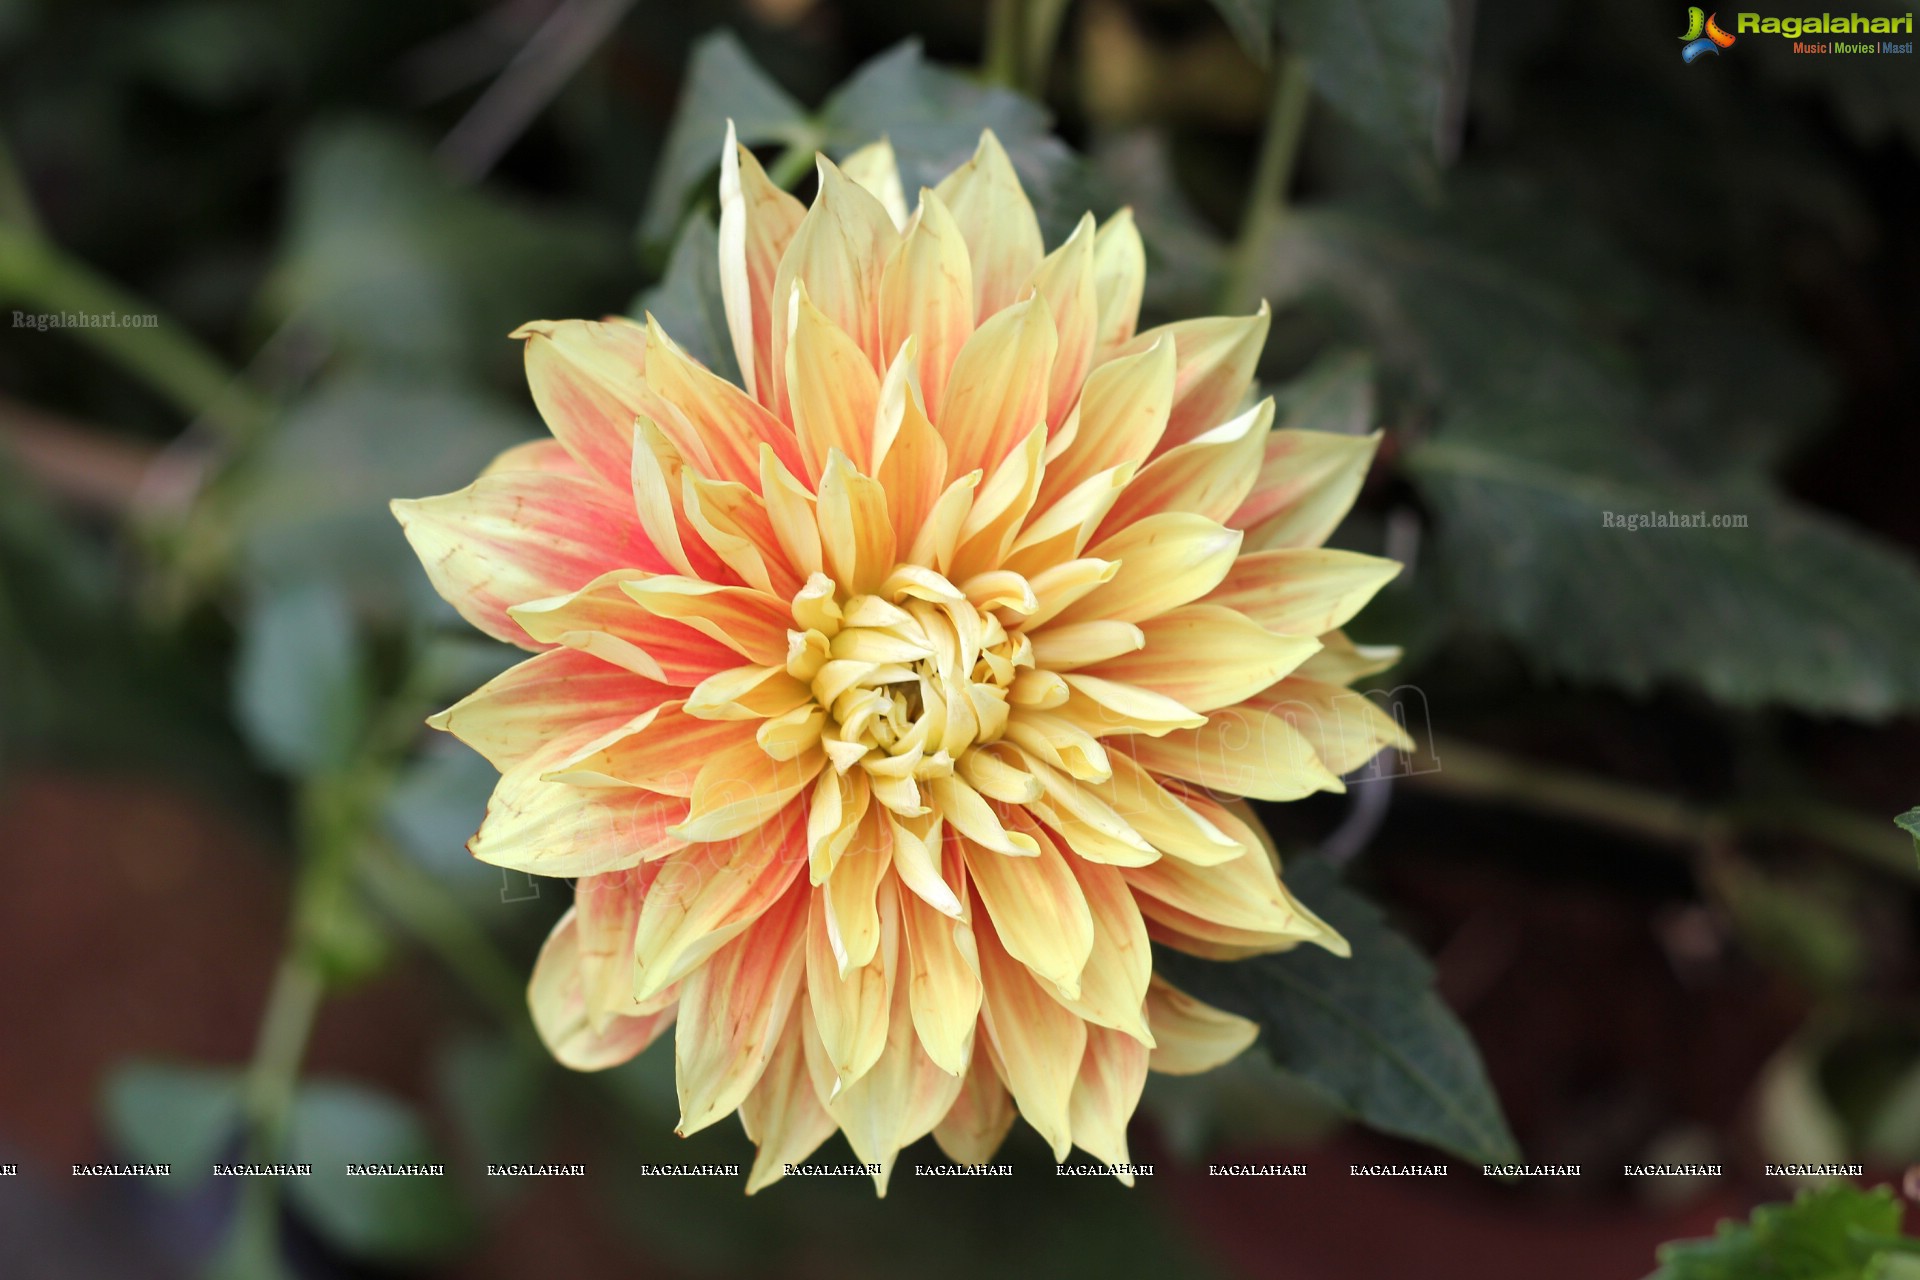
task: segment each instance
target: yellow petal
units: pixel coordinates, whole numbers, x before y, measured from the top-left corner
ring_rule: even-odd
[[[1035,272],[1030,287],[1050,310],[1057,337],[1057,349],[1049,387],[1046,421],[1055,427],[1064,422],[1077,402],[1092,363],[1098,322],[1093,256],[1095,224],[1090,213],[1084,216],[1069,239],[1047,256]]]
[[[1300,677],[1289,677],[1267,690],[1249,704],[1286,718],[1307,740],[1330,770],[1342,776],[1359,769],[1388,747],[1411,754],[1415,744],[1403,726],[1368,694]],[[1387,702],[1387,696],[1381,693],[1380,702]]]
[[[850,154],[840,163],[843,173],[876,198],[886,210],[897,228],[903,231],[907,229],[909,213],[894,151],[888,139],[883,138]]]
[[[1150,1048],[1153,1040],[1144,1019],[1143,1006],[1153,966],[1150,943],[1143,919],[1122,873],[1117,868],[1071,857],[1066,861],[1079,885],[1093,920],[1093,943],[1075,995],[1060,990],[1053,993],[1065,1008],[1101,1028],[1111,1028]]]
[[[1134,476],[1134,464],[1126,463],[1095,474],[1042,509],[1035,503],[1039,513],[1020,530],[1002,564],[1007,569],[1032,575],[1078,556]]]
[[[754,726],[736,721],[704,720],[688,715],[679,701],[667,702],[553,764],[543,780],[581,788],[639,787],[666,795],[691,796],[701,760],[754,740]]]
[[[972,269],[964,239],[945,203],[933,192],[922,190],[920,211],[884,268],[881,287],[881,337],[883,349],[896,354],[911,339],[917,346],[921,387],[927,404],[940,405],[952,365],[975,326]]]
[[[984,927],[976,931],[985,995],[982,1020],[1004,1074],[1004,1079],[1022,1115],[1050,1145],[1056,1160],[1064,1160],[1071,1148],[1070,1099],[1087,1039],[1087,1024],[1050,997],[1022,963],[1010,956],[992,927]]]
[[[841,977],[830,941],[824,896],[815,892],[809,918],[806,958],[806,983],[816,1026],[835,1083],[832,1092],[836,1095],[871,1069],[886,1047],[893,990],[899,975],[899,902],[891,883],[884,883],[877,894],[882,934],[872,962]]]
[[[1129,208],[1123,208],[1101,225],[1094,241],[1094,273],[1098,312],[1096,351],[1098,359],[1129,341],[1134,335],[1145,283],[1145,249]]]
[[[822,155],[817,160],[819,193],[796,231],[780,263],[771,297],[775,313],[772,340],[772,361],[778,383],[775,400],[777,411],[790,420],[789,392],[785,384],[790,301],[796,281],[804,284],[814,304],[866,353],[871,367],[880,368],[892,353],[883,351],[878,328],[880,275],[900,236],[883,205]]]
[[[784,897],[689,975],[682,986],[681,1008],[685,1015],[676,1034],[675,1059],[680,1118],[675,1130],[681,1137],[698,1131],[738,1109],[769,1064],[794,1005],[802,977],[808,894],[804,882],[796,878]]]
[[[955,580],[963,581],[998,567],[1033,505],[1042,476],[1041,455],[1045,445],[1045,424],[1034,424],[1023,442],[1015,447],[978,490],[962,527],[947,573]]]
[[[1343,686],[1350,685],[1356,681],[1388,670],[1400,661],[1401,651],[1397,646],[1362,646],[1354,644],[1344,632],[1336,630],[1320,636],[1322,649],[1299,668],[1298,673],[1303,677]]]
[[[1088,1042],[1069,1104],[1073,1142],[1103,1164],[1120,1167],[1130,1164],[1126,1136],[1127,1126],[1144,1089],[1149,1063],[1149,1049],[1137,1039],[1096,1025],[1088,1029]],[[1121,1168],[1115,1175],[1124,1185],[1133,1186],[1133,1174]]]
[[[885,493],[878,482],[856,470],[845,455],[836,450],[829,455],[818,497],[819,528],[826,570],[850,595],[876,592],[895,563],[895,544]]]
[[[629,473],[634,418],[665,413],[665,403],[645,382],[645,331],[629,322],[534,321],[515,331],[514,337],[525,338],[524,357],[529,389],[544,421],[569,453],[616,490],[623,486]]]
[[[719,273],[724,309],[745,389],[767,407],[775,409],[772,346],[774,284],[779,265],[806,211],[800,202],[771,182],[751,152],[738,145],[731,120],[722,161],[719,231]]]
[[[1078,406],[1077,425],[1070,445],[1056,458],[1050,459],[1038,506],[1044,510],[1092,476],[1123,464],[1145,463],[1164,434],[1173,402],[1177,366],[1175,344],[1154,342],[1136,353],[1115,357],[1091,371]]]
[[[1086,668],[1086,674],[1154,690],[1197,712],[1207,712],[1246,700],[1291,673],[1319,649],[1319,641],[1308,636],[1276,634],[1234,610],[1213,604],[1189,604],[1139,623],[1142,645]]]
[[[839,976],[871,962],[880,943],[881,925],[877,896],[879,888],[892,866],[892,834],[880,808],[869,807],[854,835],[821,887],[828,941],[833,951]]]
[[[747,484],[707,480],[688,468],[681,472],[683,514],[698,537],[748,586],[781,598],[791,597],[802,578],[784,555],[763,500]]]
[[[1031,637],[1036,664],[1045,671],[1062,672],[1106,662],[1141,649],[1145,643],[1145,630],[1132,623],[1104,620],[1047,627]]]
[[[1242,556],[1207,598],[1208,603],[1236,609],[1276,633],[1317,636],[1345,624],[1403,567],[1394,560],[1320,547],[1256,552]]]
[[[788,1166],[801,1164],[839,1127],[819,1099],[810,1076],[805,1047],[809,1038],[817,1042],[809,1001],[801,997],[786,1020],[767,1067],[739,1109],[743,1127],[757,1146],[755,1161],[749,1173],[746,1192],[751,1195],[783,1177]]]
[[[1034,857],[1040,850],[1031,838],[1017,831],[1009,831],[992,808],[969,783],[958,777],[937,777],[929,780],[928,787],[938,811],[954,830],[982,848],[1013,857]]]
[[[1170,1074],[1197,1074],[1210,1071],[1235,1058],[1258,1038],[1258,1024],[1205,1004],[1171,986],[1163,979],[1155,977],[1147,997],[1147,1016],[1157,1042],[1149,1058],[1150,1070]]]
[[[678,621],[660,617],[640,607],[624,589],[627,584],[649,576],[639,571],[616,570],[592,581],[571,594],[515,605],[508,615],[535,639],[578,649],[657,682],[691,688],[715,672],[739,665],[737,651]]]
[[[1298,799],[1319,790],[1343,792],[1346,788],[1318,757],[1309,741],[1283,717],[1237,705],[1214,712],[1204,728],[1176,731],[1160,738],[1141,738],[1128,743],[1127,749],[1138,763],[1157,774],[1187,780],[1221,793],[1278,801]]]
[[[1045,421],[1056,342],[1053,321],[1044,303],[1030,299],[1008,306],[980,324],[959,352],[934,421],[948,449],[950,479],[980,468],[990,474],[1022,439]]]
[[[901,896],[908,955],[912,1023],[929,1058],[947,1072],[960,1073],[966,1068],[982,997],[977,950],[966,907],[957,908],[961,919],[944,914],[917,894]],[[958,840],[949,840],[946,860],[953,883],[963,886],[965,874]]]
[[[815,495],[769,450],[763,450],[761,455],[762,481],[761,491],[774,537],[797,574],[807,577],[820,573],[824,564],[819,537]]]
[[[913,389],[915,341],[903,342],[882,383],[875,425],[875,447],[882,459],[873,473],[887,495],[891,522],[898,545],[912,547],[942,492],[947,469],[946,445],[927,417],[922,399]]]
[[[1097,738],[1116,734],[1161,736],[1175,729],[1202,727],[1207,718],[1163,694],[1142,687],[1105,679],[1081,671],[1063,676],[1073,695],[1059,714]]]
[[[669,832],[687,813],[684,800],[640,789],[584,789],[540,780],[541,766],[537,761],[504,774],[489,801],[486,816],[467,846],[473,856],[483,862],[540,875],[570,877],[611,871],[683,850],[686,842]]]
[[[1234,565],[1243,535],[1202,517],[1185,513],[1163,513],[1147,517],[1089,548],[1094,557],[1119,563],[1117,575],[1056,615],[1062,623],[1105,618],[1141,622],[1206,595],[1220,584]]]
[[[715,640],[754,663],[769,667],[784,664],[787,648],[786,633],[791,621],[790,608],[771,594],[741,587],[722,587],[674,574],[622,580],[621,590],[650,615],[680,623]]]
[[[967,246],[972,266],[976,322],[983,322],[1013,302],[1042,259],[1044,250],[1039,224],[1008,156],[990,129],[984,132],[973,158],[942,181],[935,192],[948,206]]]
[[[1086,901],[1058,846],[1035,824],[1027,830],[1039,849],[1036,857],[1011,857],[985,850],[969,841],[963,843],[968,870],[995,932],[1010,955],[1072,998],[1078,995],[1080,975],[1094,942],[1094,924]]]
[[[1212,865],[1244,855],[1244,846],[1167,788],[1124,752],[1114,752],[1110,757],[1113,778],[1104,783],[1081,783],[1082,788],[1106,804],[1115,814],[1124,815],[1125,823],[1156,851],[1200,865]],[[1120,865],[1145,865],[1137,861]]]
[[[688,815],[671,833],[693,844],[743,837],[749,838],[812,782],[826,763],[820,751],[808,751],[790,760],[773,760],[751,736],[703,759],[693,782]]]
[[[868,355],[812,302],[803,283],[792,292],[789,341],[786,351],[787,384],[796,435],[808,477],[817,479],[824,473],[831,450],[841,450],[863,473],[873,468],[873,430],[881,387]]]

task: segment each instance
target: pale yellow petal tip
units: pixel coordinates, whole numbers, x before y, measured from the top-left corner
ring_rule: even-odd
[[[389,501],[389,509],[401,526],[405,528],[421,504],[421,499],[396,498]]]
[[[548,320],[532,320],[524,323],[506,335],[511,340],[529,340],[535,337],[550,337],[565,322]]]
[[[441,731],[446,731],[450,724],[454,708],[448,708],[427,716],[424,722],[427,727]]]

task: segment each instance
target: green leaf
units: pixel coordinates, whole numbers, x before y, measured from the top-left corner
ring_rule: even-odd
[[[106,1127],[118,1147],[135,1163],[171,1163],[174,1175],[161,1184],[184,1191],[211,1175],[211,1167],[238,1133],[242,1117],[241,1078],[236,1070],[135,1060],[114,1067],[103,1085],[102,1102]]]
[[[1369,354],[1359,351],[1337,351],[1320,358],[1299,377],[1274,393],[1279,427],[1358,435],[1372,431],[1376,424],[1374,362]]]
[[[1344,887],[1329,864],[1300,857],[1287,864],[1287,886],[1348,939],[1353,955],[1346,960],[1312,947],[1230,963],[1211,962],[1159,949],[1155,963],[1170,981],[1200,999],[1252,1019],[1261,1025],[1263,1044],[1279,1066],[1325,1092],[1353,1117],[1371,1127],[1436,1146],[1470,1161],[1500,1163],[1520,1158],[1471,1038],[1434,991],[1432,968],[1413,946],[1385,923],[1378,908]]]
[[[804,144],[811,132],[805,109],[755,63],[734,34],[723,29],[696,44],[688,64],[676,112],[655,173],[640,230],[642,245],[650,250],[662,246],[672,236],[693,191],[720,163],[728,119],[733,120],[739,142],[750,147],[769,143]]]
[[[530,437],[538,426],[530,411],[513,410],[471,390],[437,383],[349,374],[328,380],[294,408],[264,450],[234,515],[248,570],[257,590],[318,581],[337,585],[363,611],[392,618],[414,603],[452,617],[433,593],[388,507],[390,499],[448,492],[470,483],[497,453]]]
[[[1659,1269],[1647,1280],[1870,1280],[1902,1276],[1907,1264],[1887,1261],[1913,1251],[1915,1243],[1899,1238],[1902,1208],[1888,1187],[1865,1191],[1843,1183],[1801,1193],[1792,1203],[1756,1207],[1749,1222],[1722,1221],[1713,1238],[1669,1243],[1658,1249]]]
[[[239,724],[255,751],[270,765],[289,774],[307,776],[345,764],[352,755],[365,715],[367,691],[351,614],[342,595],[325,585],[314,584],[262,595],[253,602],[242,628],[235,680],[235,706]]]
[[[355,1255],[398,1262],[422,1260],[446,1254],[465,1242],[475,1224],[449,1176],[346,1176],[346,1164],[431,1164],[439,1162],[419,1117],[404,1103],[366,1088],[344,1082],[310,1081],[303,1083],[292,1109],[287,1146],[288,1160],[312,1164],[312,1175],[284,1183],[295,1208],[330,1242]]]
[[[1920,573],[1906,556],[1837,521],[1752,487],[1721,490],[1685,485],[1649,469],[1638,476],[1600,472],[1586,444],[1477,426],[1447,430],[1404,461],[1436,512],[1451,591],[1468,617],[1507,634],[1539,668],[1642,692],[1661,682],[1684,681],[1735,707],[1783,704],[1813,712],[1882,717],[1920,702],[1920,671],[1911,660],[1913,636],[1920,635]],[[1626,528],[1604,524],[1607,513],[1702,513],[1745,516],[1749,528]]]
[[[1450,7],[1447,0],[1275,0],[1278,23],[1290,47],[1310,63],[1316,86],[1332,106],[1364,132],[1394,150],[1408,154],[1422,170],[1432,168],[1450,62]]]
[[[362,123],[319,131],[296,157],[286,246],[273,285],[274,300],[285,314],[297,314],[303,331],[325,336],[332,354],[412,374],[421,369],[505,372],[518,363],[520,353],[505,335],[532,316],[603,313],[632,287],[620,283],[625,250],[615,226],[597,218],[539,213],[460,185],[427,149],[391,131]]]
[[[1895,825],[1909,833],[1914,838],[1917,856],[1920,856],[1920,805],[1894,819]]]
[[[1213,5],[1248,55],[1263,68],[1270,64],[1272,55],[1275,0],[1212,0]]]
[[[546,1078],[547,1060],[529,1040],[463,1038],[449,1045],[440,1056],[437,1074],[441,1092],[468,1155],[483,1163],[532,1163],[538,1155],[538,1123],[544,1098],[542,1088]],[[491,1184],[488,1189],[508,1190],[512,1182]]]
[[[712,220],[698,213],[687,220],[674,247],[664,279],[635,299],[629,313],[638,320],[651,313],[675,341],[719,376],[739,383],[738,363],[726,319],[718,271],[717,233]]]

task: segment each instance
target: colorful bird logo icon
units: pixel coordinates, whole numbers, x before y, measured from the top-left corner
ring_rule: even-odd
[[[1716,22],[1717,14],[1707,16],[1700,7],[1694,6],[1687,9],[1688,21],[1687,29],[1680,38],[1685,43],[1681,51],[1684,62],[1690,64],[1703,54],[1713,53],[1734,43],[1735,37],[1721,29]]]

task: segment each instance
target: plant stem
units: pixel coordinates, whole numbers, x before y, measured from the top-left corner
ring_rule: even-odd
[[[295,943],[280,962],[261,1023],[245,1085],[245,1106],[251,1132],[249,1143],[253,1159],[267,1161],[277,1157],[299,1071],[324,992],[324,980],[307,948]]]
[[[528,1030],[523,975],[502,956],[490,937],[425,874],[397,854],[385,840],[371,838],[356,865],[357,879],[368,896],[459,978],[473,996],[523,1035]]]
[[[1438,739],[1433,746],[1438,769],[1406,775],[1406,784],[1438,794],[1527,810],[1552,817],[1569,818],[1670,845],[1705,846],[1742,831],[1790,832],[1807,837],[1887,873],[1909,880],[1920,880],[1920,867],[1895,827],[1829,804],[1791,799],[1698,806],[1654,790],[1519,758],[1452,739]]]
[[[1024,0],[991,0],[989,11],[981,76],[989,83],[1009,88],[1019,88],[1026,26]]]
[[[1299,153],[1311,96],[1310,70],[1304,60],[1290,53],[1277,65],[1262,145],[1240,230],[1225,267],[1226,274],[1220,285],[1221,310],[1232,315],[1250,309],[1259,295],[1260,267],[1272,235],[1287,210],[1287,192]]]
[[[39,309],[110,316],[125,323],[75,328],[69,332],[99,349],[189,416],[208,421],[233,440],[244,440],[254,435],[269,417],[267,407],[222,362],[177,324],[160,319],[145,300],[128,293],[25,227],[0,223],[0,298]],[[153,316],[151,326],[139,322]]]
[[[810,172],[814,165],[821,140],[816,129],[809,126],[792,139],[776,158],[768,171],[769,181],[784,190],[789,189]]]
[[[37,236],[41,233],[39,224],[26,188],[4,136],[0,136],[0,223],[10,224],[31,235]]]
[[[1038,99],[1045,98],[1055,50],[1070,0],[1030,0],[1022,46],[1023,64],[1020,86],[1028,95]]]

